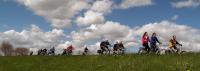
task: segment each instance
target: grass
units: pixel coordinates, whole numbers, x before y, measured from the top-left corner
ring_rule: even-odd
[[[200,71],[200,54],[194,54],[174,55],[176,54],[170,55],[146,55],[128,54],[130,55],[112,56],[114,55],[100,56],[94,56],[96,55],[88,56],[26,56],[0,57],[0,71],[186,71],[186,69],[190,69],[190,71]]]

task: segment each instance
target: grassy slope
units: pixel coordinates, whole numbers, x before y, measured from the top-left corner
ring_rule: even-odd
[[[188,65],[192,71],[200,71],[200,54],[195,54],[175,55],[165,55],[161,56],[157,55],[141,55],[131,54],[133,55],[115,56],[44,56],[32,56],[4,57],[0,57],[0,71],[185,71],[186,66],[187,63]]]

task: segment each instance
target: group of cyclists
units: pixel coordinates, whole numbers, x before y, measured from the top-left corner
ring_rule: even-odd
[[[110,54],[111,52],[112,50],[113,51],[113,54],[124,54],[125,52],[125,48],[121,40],[120,42],[118,41],[116,42],[113,47],[113,50],[110,49],[109,47],[111,47],[111,45],[108,40],[104,40],[106,41],[102,41],[100,44],[100,50],[97,51],[97,53],[102,54],[106,53],[104,54]]]
[[[163,43],[159,41],[157,37],[157,35],[154,31],[154,34],[153,32],[150,38],[147,32],[145,32],[142,36],[141,41],[141,43],[142,45],[144,47],[139,50],[139,54],[141,50],[145,51],[145,53],[157,53],[159,50],[159,48],[157,44],[161,44],[160,45]],[[177,40],[175,35],[173,35],[171,39],[169,41],[169,49],[164,51],[167,51],[165,52],[172,53],[179,53],[180,51],[180,49],[176,46],[182,46],[182,44],[180,44]],[[109,48],[109,46],[111,46],[109,42],[108,41],[107,39],[106,41],[102,41],[100,45],[101,50],[98,50],[99,55],[100,54],[103,54],[105,51],[105,54],[112,52],[111,51]],[[113,54],[119,54],[120,50],[122,55],[123,54],[125,53],[125,48],[122,42],[116,42],[113,47]]]
[[[55,47],[52,47],[52,48],[48,50],[49,49],[44,48],[46,49],[39,49],[37,53],[37,55],[44,55],[42,56],[49,55],[55,55]],[[33,52],[30,52],[30,55],[33,55]]]
[[[156,53],[158,51],[159,47],[158,48],[157,43],[160,44],[161,44],[163,43],[159,41],[157,37],[157,34],[154,32],[150,38],[149,37],[147,32],[145,32],[142,37],[141,43],[142,41],[142,46],[144,47],[144,51],[145,49],[147,53],[153,52]],[[182,46],[182,44],[180,44],[177,40],[175,35],[173,35],[171,39],[169,41],[169,47],[170,51],[169,49],[170,52],[178,53],[180,50],[181,49],[177,48],[177,45]],[[150,47],[149,45],[150,43]]]
[[[159,41],[157,37],[157,35],[154,31],[154,34],[153,32],[150,38],[147,32],[145,32],[142,36],[141,41],[141,45],[142,43],[143,48],[139,49],[139,54],[141,51],[142,50],[146,52],[144,53],[156,53],[159,49],[158,45],[156,44],[160,44],[161,46],[162,42]],[[97,50],[97,53],[101,55],[104,54],[111,54],[112,51],[113,53],[114,54],[125,54],[125,48],[122,41],[120,41],[116,42],[113,46],[113,49],[110,49],[111,45],[108,40],[104,40],[106,41],[102,41],[100,44],[100,48],[101,49]],[[182,44],[181,44],[176,40],[176,36],[174,34],[171,39],[169,41],[169,46],[170,50],[168,51],[176,53],[179,52],[180,49],[176,47],[178,46],[176,45],[182,46]],[[47,54],[47,49],[42,49],[38,51],[38,55],[44,55],[48,54],[48,55],[50,54],[54,55],[55,53],[55,49],[54,47],[51,49],[50,50]],[[70,46],[63,50],[62,56],[63,55],[71,55],[73,52],[74,48],[71,44]],[[85,47],[83,52],[82,55],[88,55],[89,49],[86,47]]]

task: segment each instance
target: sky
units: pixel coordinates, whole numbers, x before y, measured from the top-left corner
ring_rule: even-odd
[[[166,47],[171,36],[175,34],[178,38],[185,46],[183,46],[184,49],[190,51],[200,51],[200,28],[200,15],[200,0],[55,0],[57,1],[51,0],[0,0],[0,42],[7,41],[11,42],[15,47],[23,47],[30,48],[30,50],[35,51],[41,48],[49,48],[54,45],[58,51],[63,49],[70,45],[74,45],[77,49],[75,51],[79,52],[86,46],[90,48],[93,53],[100,48],[98,48],[100,41],[107,39],[112,43],[114,43],[117,41],[123,41],[125,45],[129,50],[131,52],[136,52],[141,45],[140,40],[141,35],[146,31],[151,35],[152,31],[158,33],[160,39]]]

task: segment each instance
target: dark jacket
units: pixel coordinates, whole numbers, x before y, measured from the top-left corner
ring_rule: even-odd
[[[160,43],[158,39],[156,38],[158,37],[151,37],[150,44],[152,45],[156,45],[157,42]]]

